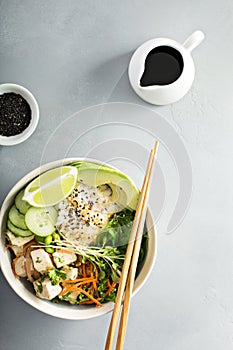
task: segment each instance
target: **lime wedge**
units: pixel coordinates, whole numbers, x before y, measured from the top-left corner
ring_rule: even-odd
[[[71,166],[64,166],[62,167],[56,168],[48,171],[39,176],[30,183],[26,188],[24,193],[23,200],[25,200],[31,205],[35,207],[43,207],[52,206],[58,203],[62,200],[70,195],[74,189],[76,185],[78,172],[76,167]]]

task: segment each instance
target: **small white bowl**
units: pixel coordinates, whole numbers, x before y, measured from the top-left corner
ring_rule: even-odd
[[[35,98],[30,91],[25,88],[22,86],[15,84],[11,83],[7,83],[5,84],[1,84],[0,87],[0,95],[7,93],[14,92],[12,93],[20,94],[28,103],[31,109],[31,120],[29,126],[21,133],[17,135],[11,136],[4,136],[0,135],[0,145],[2,145],[9,146],[18,144],[24,141],[30,137],[35,130],[37,126],[39,119],[39,109],[38,104]]]
[[[5,236],[4,232],[6,228],[7,215],[17,193],[31,181],[35,177],[44,172],[53,168],[69,164],[70,163],[84,160],[84,158],[70,158],[68,159],[55,161],[44,165],[32,171],[22,178],[10,191],[4,201],[0,213],[0,263],[1,269],[7,281],[12,288],[22,299],[35,308],[47,314],[60,318],[72,320],[83,320],[101,316],[113,310],[114,306],[113,302],[105,302],[102,307],[97,307],[82,305],[59,304],[36,297],[31,283],[23,279],[19,280],[14,276],[11,265],[11,258],[5,247]],[[134,283],[133,296],[139,291],[146,281],[150,274],[154,265],[157,253],[157,244],[156,233],[150,210],[148,210],[146,221],[148,230],[149,241],[147,254],[143,265]],[[92,159],[85,159],[85,161],[93,162],[103,164],[96,160]]]

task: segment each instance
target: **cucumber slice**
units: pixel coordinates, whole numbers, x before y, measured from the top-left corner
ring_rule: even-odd
[[[27,228],[25,221],[25,216],[18,211],[15,205],[13,205],[10,210],[9,213],[9,218],[12,224],[17,227],[21,229],[26,230]]]
[[[22,200],[22,198],[24,195],[24,189],[22,190],[16,195],[15,200],[15,205],[16,207],[20,212],[21,213],[25,215],[27,211],[30,207],[30,205],[24,200]]]
[[[54,207],[50,207],[42,208],[31,207],[27,212],[25,216],[25,218],[26,224],[31,231],[38,236],[43,237],[44,237],[51,234],[55,231],[55,226],[57,219],[57,212],[55,208]]]
[[[28,237],[32,235],[34,234],[30,231],[28,230],[23,230],[13,225],[10,220],[8,220],[7,225],[8,229],[16,236],[24,237]]]

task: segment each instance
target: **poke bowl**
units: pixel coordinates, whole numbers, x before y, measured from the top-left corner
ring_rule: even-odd
[[[26,302],[36,309],[49,315],[65,319],[76,320],[89,319],[103,315],[113,310],[118,285],[125,254],[139,195],[139,191],[131,179],[119,170],[109,165],[92,159],[76,158],[68,158],[43,165],[29,173],[16,183],[4,200],[0,213],[0,264],[2,272],[12,289]],[[133,296],[141,289],[151,272],[156,258],[157,248],[156,233],[150,209],[148,209],[142,240],[137,272],[134,285]]]

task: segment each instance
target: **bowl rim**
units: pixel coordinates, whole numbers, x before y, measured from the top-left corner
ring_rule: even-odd
[[[58,160],[44,164],[29,172],[15,184],[4,199],[0,212],[0,236],[1,240],[0,245],[0,267],[5,278],[10,286],[20,298],[38,310],[46,314],[59,318],[70,320],[80,320],[89,319],[101,316],[113,310],[114,306],[114,302],[107,302],[100,308],[88,308],[77,309],[77,307],[69,304],[61,307],[61,304],[57,304],[39,298],[26,288],[22,282],[18,279],[16,279],[12,271],[10,260],[5,248],[4,225],[4,217],[12,204],[16,193],[30,181],[41,173],[53,168],[69,164],[73,162],[80,161],[94,162],[101,165],[107,165],[117,170],[122,171],[113,166],[95,159],[78,157],[73,158],[67,158]],[[146,259],[142,268],[135,282],[132,295],[135,296],[138,291],[142,288],[151,273],[154,266],[157,255],[157,234],[150,207],[148,207],[147,214],[147,220],[150,222],[148,231],[150,244],[149,245]]]
[[[26,88],[21,85],[13,83],[2,83],[4,84],[0,84],[0,95],[11,92],[17,93],[21,95],[28,103],[31,109],[31,120],[29,125],[24,131],[17,135],[11,136],[4,136],[0,135],[0,145],[5,146],[12,146],[21,143],[29,138],[35,130],[38,124],[39,120],[39,107],[37,101],[32,93]]]

